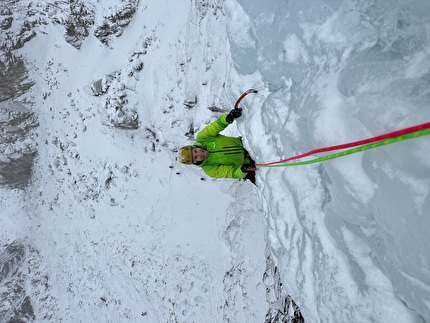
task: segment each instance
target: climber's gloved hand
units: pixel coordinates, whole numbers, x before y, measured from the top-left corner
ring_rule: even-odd
[[[235,120],[233,119],[239,118],[242,114],[242,109],[240,108],[236,108],[238,109],[232,109],[229,113],[226,118],[226,121],[229,123],[231,123]]]
[[[246,163],[241,166],[241,171],[245,173],[247,173],[252,172],[257,170],[256,165],[253,163]]]

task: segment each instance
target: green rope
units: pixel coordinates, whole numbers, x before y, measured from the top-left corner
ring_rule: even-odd
[[[386,139],[381,141],[361,146],[340,152],[332,154],[317,158],[311,160],[291,163],[278,164],[263,166],[257,166],[260,167],[265,167],[269,168],[280,167],[299,166],[311,164],[337,158],[359,152],[371,149],[401,141],[411,139],[430,134],[430,128],[422,130],[403,135],[398,136],[393,138]]]

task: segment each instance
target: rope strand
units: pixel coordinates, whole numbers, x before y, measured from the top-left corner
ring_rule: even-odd
[[[298,166],[316,163],[336,158],[367,150],[401,141],[410,139],[430,134],[430,123],[425,123],[423,124],[403,129],[367,139],[340,145],[333,146],[316,149],[303,154],[302,154],[278,161],[267,163],[256,164],[256,166],[270,168],[277,167]],[[317,153],[332,151],[352,147],[356,147],[348,150],[305,161],[301,161],[292,163],[288,163],[288,161],[296,160]]]

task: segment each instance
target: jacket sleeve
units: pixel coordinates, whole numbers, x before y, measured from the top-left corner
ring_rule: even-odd
[[[220,132],[226,128],[229,124],[226,120],[226,118],[227,114],[223,114],[216,120],[204,128],[197,134],[196,139],[197,140],[214,137]]]
[[[202,166],[202,168],[207,175],[214,178],[232,178],[241,179],[245,177],[248,174],[241,171],[241,166],[218,165],[205,165],[207,166]]]

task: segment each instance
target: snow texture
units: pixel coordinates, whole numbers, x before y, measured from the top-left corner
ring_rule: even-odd
[[[176,158],[179,147],[193,142],[197,132],[232,107],[242,92],[252,87],[259,91],[242,100],[243,115],[224,134],[242,137],[247,149],[258,163],[274,161],[321,147],[363,139],[430,120],[430,5],[426,0],[339,1],[222,0],[114,1],[4,1],[0,5],[0,195],[2,215],[0,219],[0,322],[302,322],[430,322],[430,187],[429,138],[421,137],[315,165],[272,169],[258,168],[256,186],[246,181],[208,178],[199,168],[180,164]]]

